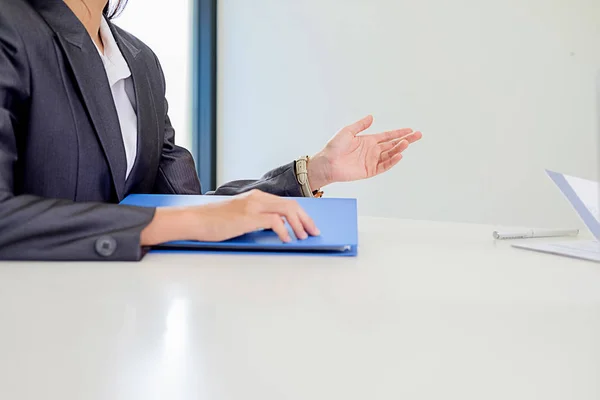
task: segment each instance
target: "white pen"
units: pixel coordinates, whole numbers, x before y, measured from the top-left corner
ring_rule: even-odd
[[[529,230],[515,231],[493,231],[493,238],[498,240],[515,239],[540,238],[552,237],[575,236],[579,234],[579,229],[565,230],[543,229],[527,229]]]

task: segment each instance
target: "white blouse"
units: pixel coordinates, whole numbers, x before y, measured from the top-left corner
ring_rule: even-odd
[[[116,42],[108,24],[104,17],[101,19],[100,34],[104,48],[104,54],[98,49],[101,58],[107,75],[118,116],[120,126],[126,155],[127,167],[125,179],[127,179],[134,165],[137,153],[137,126],[136,101],[134,88],[130,70]]]

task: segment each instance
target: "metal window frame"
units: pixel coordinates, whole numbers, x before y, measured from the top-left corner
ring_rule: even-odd
[[[193,151],[196,162],[196,165],[204,193],[216,189],[217,171],[216,155],[217,137],[216,121],[217,83],[217,0],[195,0],[193,10],[193,74],[192,115]]]

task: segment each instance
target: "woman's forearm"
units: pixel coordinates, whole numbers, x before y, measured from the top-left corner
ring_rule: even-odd
[[[233,197],[225,201],[195,207],[183,208],[157,208],[151,222],[142,230],[139,243],[143,246],[151,246],[174,241],[191,240],[213,242],[219,242],[261,229],[272,229],[283,242],[291,242],[290,233],[284,221],[288,222],[297,238],[301,239],[319,235],[319,231],[312,220],[296,201],[286,199],[262,192],[255,190]]]
[[[140,242],[142,246],[152,246],[168,242],[180,240],[189,240],[194,236],[190,235],[193,231],[191,226],[193,218],[189,209],[163,208],[157,208],[153,219],[149,225],[141,232]]]

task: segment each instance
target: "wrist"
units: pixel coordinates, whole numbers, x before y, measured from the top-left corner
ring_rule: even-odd
[[[332,183],[330,176],[330,170],[329,163],[326,157],[322,153],[318,153],[314,156],[309,158],[307,165],[308,176],[309,184],[312,190],[319,190],[328,185]]]
[[[140,242],[142,246],[152,246],[172,241],[192,239],[193,235],[193,227],[191,223],[193,220],[190,209],[180,208],[182,209],[170,208],[157,208],[153,220],[141,233]]]

